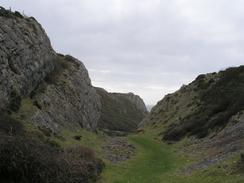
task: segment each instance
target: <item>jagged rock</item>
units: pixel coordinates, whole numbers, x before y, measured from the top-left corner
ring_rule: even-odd
[[[39,23],[38,23],[32,18],[21,18],[13,13],[7,10],[1,8],[0,13],[0,80],[0,111],[7,108],[10,104],[13,97],[13,95],[20,96],[27,96],[45,77],[48,74],[54,69],[54,66],[52,60],[56,57],[56,53],[52,49],[50,42],[45,32]]]

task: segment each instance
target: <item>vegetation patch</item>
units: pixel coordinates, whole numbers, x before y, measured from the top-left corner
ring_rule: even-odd
[[[17,112],[19,109],[21,105],[21,98],[19,94],[15,91],[15,90],[11,92],[10,97],[10,103],[8,107],[9,110],[15,112]]]
[[[51,73],[46,76],[45,81],[49,84],[55,84],[58,80],[58,79],[63,72],[65,70],[69,68],[70,66],[69,67],[69,62],[64,58],[66,57],[58,56],[53,60],[54,65],[54,69]]]
[[[101,171],[103,167],[103,163],[99,160],[95,159],[94,155],[92,151],[83,147],[62,151],[62,150],[49,145],[44,144],[40,141],[27,137],[1,136],[0,143],[0,180],[4,182],[20,182],[26,183],[30,182],[51,183],[61,183],[90,182],[94,182],[98,175]]]
[[[31,183],[35,182],[42,183],[76,183],[85,182],[83,183],[95,182],[104,167],[104,163],[95,157],[95,153],[90,149],[80,145],[76,145],[75,147],[63,147],[50,137],[44,135],[34,135],[34,132],[38,132],[41,134],[43,133],[37,129],[30,132],[22,126],[20,122],[14,119],[6,114],[2,114],[0,120],[0,182],[11,183],[15,182],[22,183]]]

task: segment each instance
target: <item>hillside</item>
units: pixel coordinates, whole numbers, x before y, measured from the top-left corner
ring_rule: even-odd
[[[198,76],[195,81],[186,86],[184,86],[178,91],[173,94],[169,94],[154,107],[148,117],[143,121],[141,125],[149,123],[154,124],[159,123],[164,124],[165,128],[163,131],[163,140],[176,141],[191,135],[201,138],[205,137],[213,133],[216,133],[225,128],[233,116],[241,112],[244,108],[244,98],[243,94],[244,88],[244,67],[242,66],[237,68],[230,68],[221,72]]]
[[[225,161],[231,161],[228,159],[235,157],[239,160],[244,148],[244,137],[243,133],[244,127],[243,115],[244,105],[244,99],[243,95],[244,89],[244,66],[233,68],[229,68],[218,73],[212,73],[198,76],[191,84],[182,86],[181,89],[172,94],[167,95],[154,107],[149,115],[144,119],[140,125],[141,128],[152,129],[158,133],[155,136],[159,138],[164,142],[180,147],[178,151],[186,155],[189,154],[188,158],[195,157],[191,165],[188,165],[187,171],[194,171],[208,168]],[[235,160],[236,164],[240,161]],[[240,165],[232,165],[236,166]]]
[[[109,93],[103,89],[99,88],[96,88],[97,92],[101,99],[102,109],[101,117],[98,124],[98,127],[105,130],[112,131],[130,132],[136,130],[138,125],[141,121],[146,115],[148,113],[145,105],[143,101],[139,96],[135,95],[132,93],[125,94],[119,93]]]

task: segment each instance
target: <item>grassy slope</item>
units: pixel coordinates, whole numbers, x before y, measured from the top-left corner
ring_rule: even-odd
[[[180,168],[187,164],[188,162],[184,156],[178,153],[176,147],[163,144],[156,140],[152,138],[154,136],[149,133],[145,134],[133,135],[129,137],[129,141],[135,145],[137,149],[136,155],[132,159],[122,163],[114,165],[108,164],[104,172],[103,173],[101,183],[211,183],[236,183],[243,182],[244,177],[239,174],[230,174],[229,169],[234,161],[235,163],[235,158],[206,170],[196,171],[194,174],[186,176],[177,173]]]

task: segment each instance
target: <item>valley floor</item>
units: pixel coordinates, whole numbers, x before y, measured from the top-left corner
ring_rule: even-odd
[[[128,136],[128,141],[136,147],[136,151],[134,156],[130,159],[126,161],[118,163],[107,163],[106,167],[103,173],[101,178],[100,183],[240,183],[244,182],[244,177],[239,174],[230,174],[228,168],[219,168],[223,165],[214,166],[205,170],[200,170],[193,173],[189,175],[185,175],[181,173],[182,167],[186,166],[192,160],[187,160],[185,156],[177,151],[177,148],[171,145],[164,144],[159,140],[152,138],[152,134],[139,134]]]

